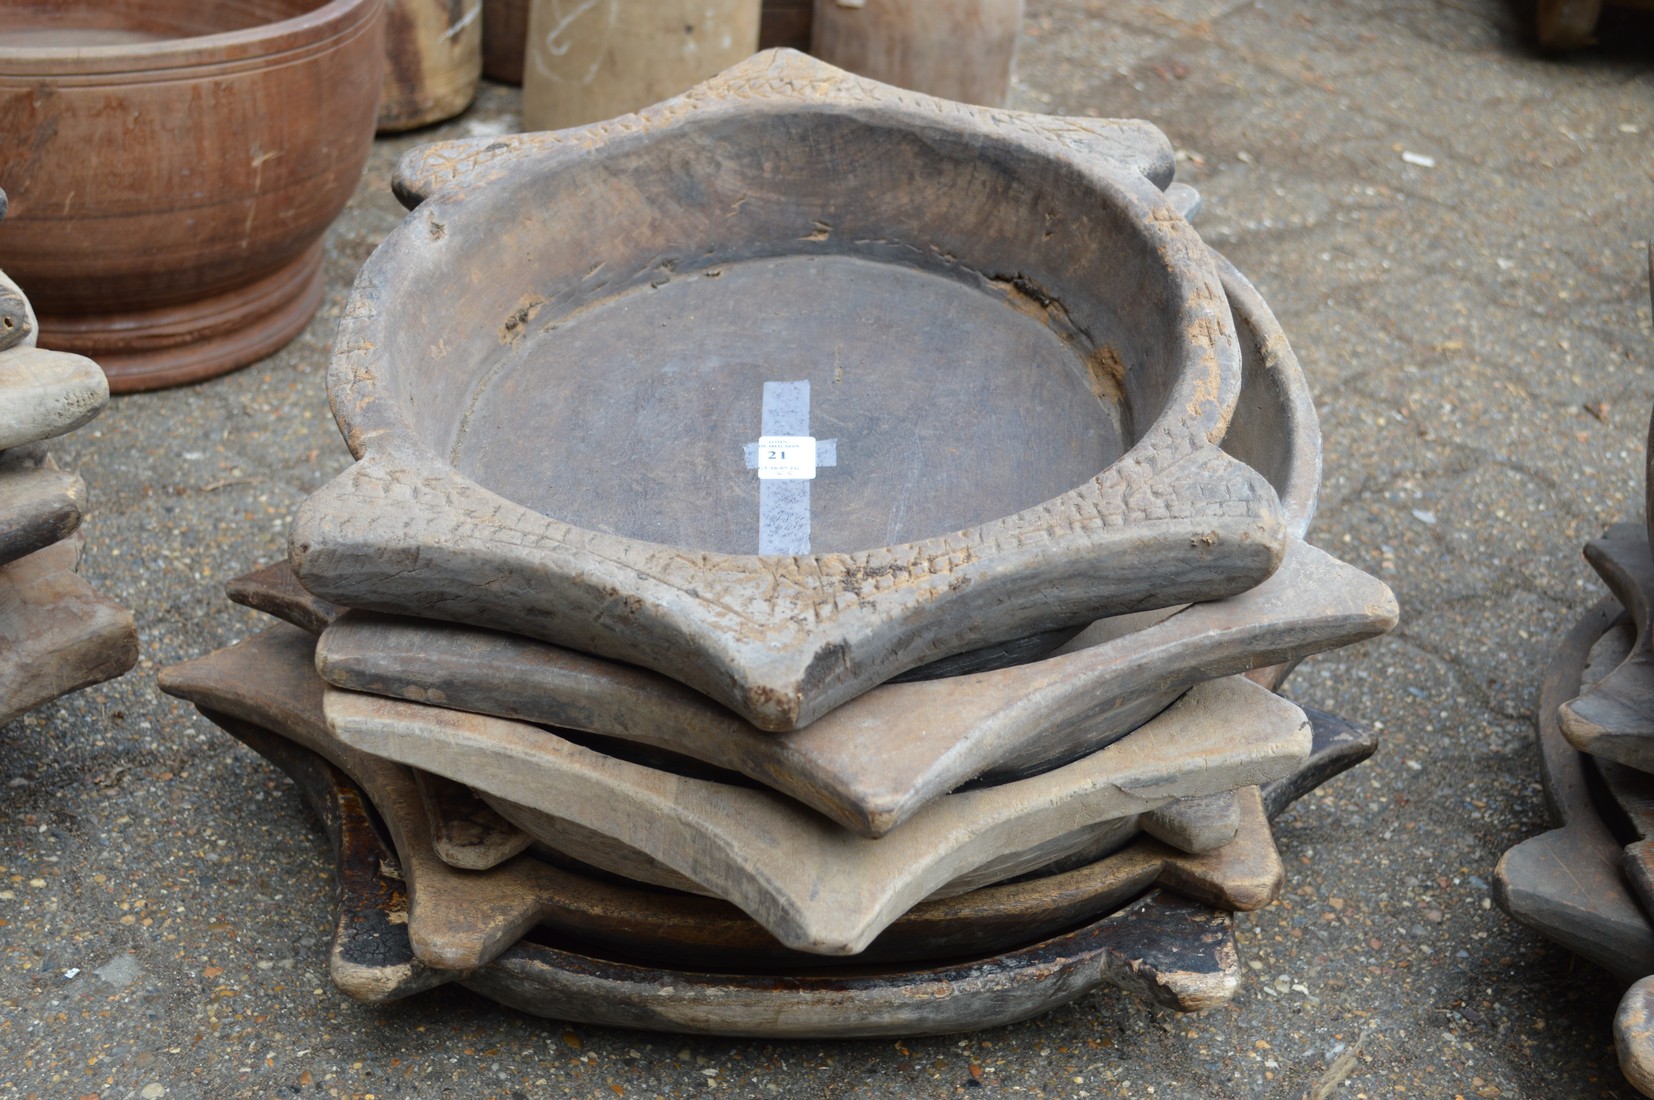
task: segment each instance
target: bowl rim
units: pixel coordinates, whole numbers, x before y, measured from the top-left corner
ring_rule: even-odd
[[[249,58],[272,56],[326,42],[380,16],[387,0],[326,0],[310,10],[276,21],[242,29],[140,43],[77,47],[69,46],[32,47],[7,45],[0,37],[0,77],[85,76],[193,68]]]
[[[718,699],[767,730],[793,730],[908,667],[1044,627],[1082,624],[1107,614],[1219,598],[1255,586],[1279,567],[1288,538],[1275,491],[1265,477],[1220,449],[1241,389],[1241,346],[1214,257],[1161,189],[1173,171],[1167,139],[1147,124],[1056,118],[967,107],[868,81],[791,51],[762,52],[678,98],[597,126],[487,144],[480,162],[463,163],[397,228],[363,268],[345,306],[328,373],[329,405],[357,463],[308,498],[289,529],[289,557],[303,585],[323,599],[369,610],[406,612],[509,630],[657,669]],[[702,552],[594,531],[534,510],[467,478],[426,441],[399,407],[406,396],[387,382],[387,304],[405,271],[443,263],[434,221],[484,207],[491,181],[590,156],[597,146],[645,141],[664,130],[731,113],[840,113],[860,123],[955,131],[1077,170],[1101,201],[1117,201],[1173,282],[1166,315],[1178,334],[1164,403],[1120,456],[1082,484],[1032,507],[949,534],[856,551],[775,556]]]
[[[1166,273],[1181,296],[1165,304],[1164,316],[1183,325],[1183,347],[1175,350],[1165,402],[1146,423],[1139,423],[1119,455],[1090,477],[1051,499],[969,525],[972,531],[1024,514],[1083,490],[1101,473],[1173,437],[1192,433],[1215,446],[1227,429],[1240,388],[1241,353],[1220,270],[1221,260],[1175,212],[1159,187],[1142,174],[1074,155],[1074,150],[1028,142],[1019,127],[1002,125],[1011,112],[991,112],[906,93],[890,104],[857,94],[877,84],[799,56],[818,70],[827,70],[833,87],[824,104],[795,86],[736,90],[744,105],[800,115],[894,106],[891,118],[880,121],[891,127],[951,126],[1002,147],[1020,145],[1032,160],[1063,161],[1081,172],[1095,199],[1135,212],[1154,269]],[[421,435],[397,397],[399,369],[364,369],[381,357],[361,350],[385,346],[384,333],[396,324],[394,295],[383,292],[398,281],[398,267],[434,261],[426,218],[463,223],[489,214],[485,193],[510,180],[584,168],[614,145],[627,146],[639,138],[666,139],[725,105],[729,96],[709,86],[755,70],[767,55],[758,54],[708,83],[640,113],[581,129],[533,135],[514,171],[495,172],[477,185],[436,193],[421,216],[413,212],[385,238],[361,268],[349,294],[329,365],[326,385],[333,414],[354,458],[391,454],[458,473],[451,461]],[[921,100],[944,107],[940,115],[921,118],[903,110]],[[935,541],[932,536],[844,552],[850,555]],[[1209,421],[1180,430],[1191,417]]]

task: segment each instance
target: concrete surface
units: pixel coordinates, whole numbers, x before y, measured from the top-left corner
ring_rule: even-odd
[[[396,153],[419,140],[513,126],[517,93],[491,86],[469,115],[441,129],[381,143],[355,202],[331,234],[328,304],[300,340],[268,361],[210,384],[124,399],[56,451],[94,487],[86,573],[137,612],[145,660],[129,677],[43,709],[0,732],[0,1096],[125,1097],[946,1096],[973,1091],[1064,1097],[1613,1097],[1630,1095],[1614,1064],[1609,1021],[1620,992],[1607,976],[1508,921],[1489,901],[1490,869],[1504,848],[1545,828],[1531,730],[1538,680],[1555,641],[1601,590],[1579,556],[1582,542],[1640,509],[1645,432],[1654,395],[1644,241],[1650,233],[1654,74],[1647,17],[1610,12],[1602,48],[1557,61],[1534,57],[1525,41],[1527,11],[1496,0],[1157,0],[1031,0],[1016,103],[1033,110],[1147,117],[1167,130],[1207,204],[1202,230],[1262,287],[1307,366],[1326,428],[1326,485],[1314,540],[1392,582],[1407,616],[1394,637],[1308,663],[1290,685],[1294,696],[1382,728],[1382,755],[1297,807],[1277,827],[1291,882],[1279,905],[1240,921],[1248,985],[1231,1006],[1190,1018],[1145,1009],[1121,994],[1096,994],[1038,1021],[971,1037],[844,1044],[702,1041],[563,1025],[516,1016],[462,992],[437,991],[384,1010],[342,1000],[325,975],[333,889],[320,832],[285,779],[154,688],[154,669],[250,633],[256,619],[221,598],[223,580],[282,554],[284,523],[301,498],[347,461],[322,394],[328,346],[350,276],[401,215],[384,184]]]

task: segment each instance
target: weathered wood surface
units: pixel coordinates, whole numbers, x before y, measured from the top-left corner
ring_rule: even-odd
[[[416,158],[407,196],[433,178],[453,181],[419,207],[363,268],[336,342],[329,396],[361,462],[308,500],[292,529],[291,557],[307,589],[343,605],[500,628],[661,670],[715,697],[766,729],[795,729],[893,675],[941,657],[1118,612],[1230,596],[1265,579],[1284,553],[1283,519],[1268,480],[1219,450],[1240,385],[1240,351],[1213,258],[1148,176],[1170,180],[1163,137],[1142,126],[971,110],[857,79],[788,51],[772,51],[643,114],[581,131],[444,147]],[[915,282],[934,278],[980,292],[969,313],[1014,314],[1073,344],[1069,369],[1142,428],[1123,455],[1077,486],[1017,511],[901,543],[773,558],[650,541],[567,522],[466,473],[488,450],[467,442],[525,437],[504,429],[564,383],[625,374],[627,400],[651,403],[637,430],[611,429],[604,444],[626,443],[627,463],[598,462],[583,448],[566,465],[549,457],[571,441],[535,427],[536,498],[625,466],[647,487],[703,464],[756,494],[756,481],[739,460],[759,410],[752,342],[743,341],[740,371],[714,340],[707,361],[681,360],[697,384],[645,386],[612,358],[562,357],[581,332],[613,327],[620,314],[723,302],[742,273],[818,262],[823,272],[852,266]],[[764,355],[821,395],[844,394],[831,343],[787,343]],[[904,483],[900,467],[850,476],[851,453],[863,437],[892,441],[911,426],[890,416],[840,432],[842,464],[811,484]],[[673,455],[634,445],[707,409],[732,410],[741,397],[750,407]],[[930,395],[956,392],[963,347],[931,359]],[[441,299],[476,328],[443,326],[415,302]],[[840,363],[847,377],[877,376],[899,359],[883,352],[873,363]],[[854,301],[821,297],[786,313],[853,312]],[[674,225],[673,238],[714,243],[664,255],[657,225]],[[464,264],[486,265],[488,279],[453,278]],[[892,490],[874,503],[890,517],[904,496]],[[1118,310],[1126,297],[1163,303],[1155,310]],[[619,171],[637,185],[620,191],[599,184]],[[588,280],[591,255],[605,256],[603,276]],[[912,181],[925,180],[927,201],[913,200]],[[896,403],[923,416],[929,399]],[[784,331],[752,320],[744,334]]]
[[[881,685],[793,734],[768,734],[665,676],[508,634],[351,613],[325,630],[318,652],[318,669],[335,686],[638,741],[737,771],[816,808],[846,827],[874,837],[885,834],[937,797],[978,775],[1010,779],[1077,755],[1133,729],[1198,681],[1306,655],[1382,633],[1395,623],[1394,599],[1383,584],[1305,544],[1294,542],[1280,570],[1246,594],[1187,608],[1155,625],[1039,662],[950,680]]]
[[[1636,840],[1654,840],[1654,775],[1606,759],[1586,757],[1585,764],[1597,773],[1600,784],[1596,789],[1603,795],[1598,810],[1612,832]]]
[[[1598,782],[1590,786],[1599,795],[1598,808],[1609,831],[1626,844],[1622,861],[1626,879],[1644,914],[1654,916],[1654,776],[1611,760],[1586,756],[1585,767],[1595,771]]]
[[[393,133],[435,123],[459,114],[472,103],[483,68],[484,0],[385,0],[385,64],[377,120],[378,133]]]
[[[352,778],[380,811],[400,860],[408,896],[408,924],[415,954],[425,965],[452,970],[472,969],[493,957],[533,926],[535,914],[521,905],[524,883],[529,858],[522,855],[490,872],[495,890],[479,891],[477,874],[451,868],[436,855],[424,800],[408,768],[358,751],[330,737],[322,717],[322,684],[312,668],[313,636],[283,624],[229,648],[163,670],[158,679],[162,690],[189,700],[217,721],[222,716],[272,731],[319,755]],[[439,914],[466,911],[493,934],[490,938],[444,936],[441,919],[431,921],[432,936],[424,935],[426,909]]]
[[[1614,1020],[1614,1039],[1620,1067],[1627,1080],[1645,1096],[1654,1097],[1654,977],[1644,977],[1633,984],[1622,999]]]
[[[1179,850],[1194,853],[1210,851],[1232,841],[1238,831],[1241,819],[1241,811],[1236,791],[1227,791],[1201,798],[1184,799],[1165,809],[1142,815],[1139,824],[1144,832]]]
[[[1336,776],[1371,757],[1378,747],[1378,737],[1372,730],[1343,718],[1300,704],[1311,723],[1314,733],[1314,748],[1304,766],[1286,778],[1266,784],[1261,790],[1265,811],[1270,820],[1276,817],[1289,805]],[[1267,685],[1272,691],[1280,686],[1279,682]]]
[[[1621,523],[1586,545],[1585,556],[1629,613],[1636,627],[1636,642],[1622,662],[1577,697],[1564,703],[1560,711],[1560,727],[1570,743],[1581,751],[1646,771],[1654,769],[1654,634],[1654,564],[1644,523]]]
[[[136,629],[130,612],[96,592],[74,572],[79,560],[78,539],[56,544],[0,566],[0,724],[70,692],[119,676],[132,667],[138,657]]]
[[[482,0],[482,73],[488,79],[517,86],[522,83],[527,40],[528,18],[530,0]]]
[[[556,680],[556,670],[528,656],[537,652],[531,643],[517,641],[524,653],[471,653],[465,641],[498,642],[493,633],[428,628],[429,635],[359,640],[335,663],[339,686],[567,726],[579,720],[552,701],[562,693],[582,715],[612,713],[588,691]],[[1300,368],[1280,327],[1254,288],[1223,257],[1216,257],[1234,315],[1243,353],[1243,377],[1237,415],[1224,438],[1224,449],[1261,471],[1276,488],[1288,527],[1301,535],[1312,517],[1319,484],[1321,445],[1314,407]],[[834,773],[860,764],[872,751],[838,724],[873,697],[855,700],[800,737],[807,757],[817,744],[836,754],[817,766],[801,765],[810,782],[796,782],[801,761],[779,760],[747,774],[806,799],[844,786]],[[659,680],[667,692],[667,706],[653,705],[663,721],[674,721],[670,700],[686,700],[691,708],[686,729],[705,729],[710,739],[709,762],[741,770],[743,751],[731,754],[725,731],[763,758],[776,749],[751,736],[752,731],[700,697]],[[269,575],[267,587],[277,588],[255,605],[312,629],[321,616],[299,609],[283,613],[276,601],[308,598],[330,617],[336,609],[307,595],[292,577]],[[651,693],[633,681],[615,694],[636,709],[593,731],[612,735],[622,726],[629,731],[647,730]],[[882,820],[856,811],[840,816],[839,806],[854,794],[845,791],[812,803],[848,826],[876,834],[904,816],[895,811]],[[1119,708],[1106,726],[1089,731],[1096,742],[1138,720],[1117,684],[1097,686]],[[632,675],[636,670],[586,658],[572,670],[581,685],[616,670]],[[1303,646],[1272,671],[1258,670],[1266,687],[1274,688],[1309,647]],[[501,675],[472,684],[454,683],[469,670],[498,670]],[[1210,663],[1211,653],[1199,653],[1190,665],[1203,664],[1215,674],[1226,670]],[[1146,716],[1172,697],[1169,693],[1160,701],[1142,703],[1135,710]],[[1125,631],[1092,629],[1098,642],[1119,638]],[[931,776],[933,788],[958,781],[953,775]],[[973,760],[962,753],[952,758],[959,773]],[[1194,635],[1207,629],[1198,618],[1184,621]],[[880,771],[877,780],[893,785],[901,776]],[[668,747],[694,754],[695,749],[676,739]],[[363,667],[352,666],[351,648],[363,657]],[[911,807],[925,794],[924,788],[913,788]],[[443,672],[434,668],[450,658],[458,663]],[[328,668],[329,641],[324,639],[322,665]],[[897,710],[907,710],[910,700],[892,700]],[[1010,694],[1024,693],[1025,678]],[[502,681],[521,678],[515,689]]]
[[[1494,898],[1512,916],[1573,951],[1626,978],[1635,979],[1654,971],[1654,931],[1627,887],[1622,870],[1623,850],[1600,818],[1588,787],[1583,758],[1562,735],[1557,714],[1563,702],[1576,696],[1592,646],[1621,619],[1619,603],[1606,597],[1581,619],[1558,648],[1541,686],[1537,725],[1542,774],[1547,800],[1560,827],[1511,848],[1499,861],[1494,874]]]
[[[230,601],[262,612],[314,634],[321,634],[344,610],[312,595],[300,585],[289,564],[282,561],[253,571],[226,583],[225,590]]]
[[[1228,1003],[1240,986],[1231,916],[1155,891],[1120,912],[1078,930],[1031,947],[937,969],[784,978],[659,971],[585,957],[550,946],[526,942],[462,984],[507,1005],[535,1015],[648,1030],[755,1037],[836,1039],[941,1034],[998,1026],[1040,1015],[1104,985],[1118,987],[1158,1007],[1193,1012]]]
[[[743,60],[758,48],[761,0],[606,0],[600,4],[576,0],[529,0],[527,47],[523,64],[523,123],[526,130],[557,130],[599,122],[632,112],[677,95]]]
[[[1053,940],[937,970],[888,968],[882,972],[794,977],[658,969],[521,940],[493,961],[469,971],[431,969],[418,960],[412,941],[413,918],[396,877],[399,854],[379,841],[359,791],[321,758],[237,718],[212,714],[234,734],[292,774],[334,839],[340,874],[339,915],[329,968],[340,989],[359,1000],[382,1004],[454,980],[509,1006],[567,1021],[705,1034],[833,1038],[940,1033],[1011,1022],[1067,1002],[1100,985],[1118,986],[1158,1006],[1191,1012],[1225,1003],[1239,987],[1238,963],[1229,915],[1156,891],[1123,910]]]
[[[1054,875],[1039,876],[919,903],[853,957],[834,959],[788,949],[736,907],[717,899],[638,888],[578,875],[545,864],[535,891],[520,894],[521,903],[538,913],[538,924],[610,957],[668,963],[692,956],[700,967],[743,972],[852,967],[873,963],[904,963],[979,955],[1014,949],[1098,918],[1157,884],[1173,886],[1179,894],[1225,910],[1257,909],[1273,900],[1282,885],[1282,870],[1268,827],[1254,800],[1245,806],[1242,834],[1232,846],[1203,856],[1187,856],[1152,840],[1141,840],[1100,861]],[[490,936],[490,931],[469,912],[446,913],[449,937]]]
[[[86,485],[80,477],[48,465],[0,470],[0,564],[16,560],[69,537],[79,527],[87,500]]]
[[[0,226],[0,254],[38,312],[43,344],[97,360],[116,393],[199,380],[262,358],[298,335],[322,301],[321,236],[354,191],[370,148],[384,54],[382,0],[305,5],[190,2],[186,0],[106,0],[72,6],[78,27],[65,27],[64,5],[25,3],[6,6],[8,45],[0,45],[0,134],[32,136],[0,147],[0,177],[10,192],[10,214]],[[108,44],[108,23],[142,32],[136,42]]]
[[[1599,796],[1598,809],[1609,831],[1626,844],[1622,864],[1626,881],[1645,915],[1654,916],[1654,776],[1614,761],[1586,756],[1584,766],[1596,772],[1598,782],[1592,786]]]
[[[875,841],[860,837],[773,793],[675,776],[590,751],[536,726],[329,688],[325,705],[329,727],[342,740],[365,752],[447,776],[477,789],[508,820],[560,849],[568,835],[600,834],[661,864],[710,893],[734,902],[791,947],[826,954],[854,954],[910,906],[974,868],[1100,821],[1146,812],[1177,798],[1196,797],[1280,778],[1293,772],[1310,750],[1311,734],[1300,709],[1239,677],[1200,684],[1131,736],[1063,768],[1014,783],[948,795],[929,804],[900,828]],[[605,853],[588,848],[576,850],[599,866]]]
[[[35,347],[38,326],[32,307],[18,285],[7,276],[4,271],[0,271],[0,351],[21,347]],[[3,219],[8,205],[3,192],[0,192],[0,219]]]
[[[785,950],[756,924],[726,903],[615,885],[570,874],[525,855],[481,874],[454,871],[436,857],[416,781],[410,771],[343,746],[329,735],[321,715],[320,685],[308,663],[310,639],[291,627],[278,627],[238,645],[162,672],[162,688],[193,703],[244,741],[248,723],[324,756],[365,786],[402,855],[401,872],[409,896],[405,920],[419,959],[440,968],[468,970],[496,956],[536,923],[611,943],[659,952],[725,950],[732,961],[749,951],[796,967],[803,956]],[[1224,850],[1196,857],[1181,855],[1153,841],[1140,841],[1100,864],[1060,875],[919,905],[880,940],[874,957],[944,957],[1021,943],[1096,916],[1165,877],[1199,897],[1242,909],[1266,904],[1280,887],[1280,867],[1256,795],[1244,797],[1242,836]]]
[[[1221,443],[1224,451],[1264,475],[1276,492],[1288,532],[1299,540],[1305,537],[1315,511],[1322,475],[1322,439],[1314,401],[1301,366],[1282,327],[1256,288],[1229,260],[1214,250],[1213,256],[1235,322],[1242,355],[1242,382],[1235,412]],[[1174,186],[1168,190],[1168,198],[1175,203]]]
[[[51,439],[71,431],[95,418],[107,402],[109,396],[107,380],[97,364],[81,356],[31,347],[15,347],[0,354],[0,450]],[[0,311],[5,309],[5,299],[0,296]],[[0,327],[6,319],[4,312],[0,313]]]
[[[428,819],[434,852],[449,866],[464,870],[488,870],[527,850],[532,842],[530,837],[507,822],[463,786],[439,776],[415,771],[414,777],[419,789]]]
[[[702,918],[714,923],[732,911],[716,902],[635,891],[592,882],[595,903],[579,894],[592,928],[551,925],[562,944],[585,931],[598,933],[597,949],[577,947],[578,954],[523,941],[512,948],[496,966],[507,974],[496,981],[492,965],[476,972],[466,984],[506,1003],[566,1020],[719,1032],[750,1028],[765,1036],[775,1033],[745,1010],[725,1016],[716,1011],[732,988],[743,1003],[757,980],[745,979],[720,987],[702,973],[651,972],[653,988],[647,1000],[638,995],[642,970],[629,949],[668,928],[667,959],[696,958],[709,970],[724,969],[720,949],[737,951],[731,969],[739,973],[743,936],[718,930],[704,942],[695,942]],[[333,972],[352,981],[346,990],[364,999],[394,999],[452,976],[414,963],[407,933],[405,900],[397,895],[398,881],[383,874],[396,861],[389,849],[367,859],[349,848],[341,854],[341,911]],[[1127,987],[1159,1004],[1188,1009],[1219,1002],[1226,993],[1206,965],[1173,964],[1146,924],[1137,926],[1120,957],[1134,960]],[[292,773],[325,822],[330,816],[344,819],[344,834],[375,840],[358,796],[332,769],[293,767],[282,755],[317,758],[267,734],[262,745],[239,727],[236,733]],[[779,1016],[788,1034],[797,1037],[819,1034],[806,1023],[805,1008],[832,987],[832,978],[804,979],[801,997]],[[867,999],[840,998],[833,1014],[815,1013],[816,1027],[867,1035],[872,1024],[856,1007],[868,1005]],[[1317,725],[1317,750],[1344,742],[1344,732]],[[1115,983],[1128,972],[1110,961],[1099,969],[1102,982]],[[1001,899],[1039,886],[1038,882],[998,889]],[[796,979],[782,984],[771,977],[766,984],[773,991],[800,987]],[[997,892],[985,891],[941,904],[962,905]],[[934,986],[907,987],[915,993],[946,994],[951,991]],[[1135,920],[1143,911],[1140,905],[1108,921]],[[913,1027],[905,1016],[887,1026],[894,1032]],[[790,1002],[777,992],[771,1005],[787,1008]],[[1161,893],[1153,904],[1182,904]],[[373,981],[375,966],[384,977]],[[639,937],[633,925],[649,931]]]
[[[830,64],[882,82],[951,100],[993,107],[1003,106],[1009,93],[1023,11],[1023,0],[873,0],[850,4],[825,0],[815,7],[811,39],[813,53]]]
[[[1146,838],[1097,863],[1060,874],[1022,880],[916,906],[885,931],[863,953],[839,965],[968,957],[1012,949],[1093,920],[1157,883],[1221,909],[1256,909],[1271,902],[1282,885],[1282,870],[1257,791],[1239,795],[1242,823],[1236,842],[1219,852],[1192,858]],[[503,934],[522,927],[520,912],[537,914],[538,924],[607,957],[671,963],[693,956],[704,969],[779,970],[820,967],[831,960],[790,951],[733,906],[711,899],[640,889],[571,873],[553,866],[515,861],[501,874],[470,877],[478,898],[517,900],[517,906],[481,904],[443,908],[426,905],[406,920],[418,926],[420,942],[443,944],[445,958],[488,958],[487,949],[504,950]],[[1315,724],[1315,747],[1309,763],[1290,782],[1292,790],[1308,790],[1309,779],[1354,761],[1346,751],[1348,726],[1322,715]],[[248,676],[260,655],[297,665],[303,647],[284,656],[255,639],[252,649],[234,650],[235,662],[220,662],[216,672],[220,692]],[[200,702],[210,691],[197,676],[189,692]],[[408,800],[394,798],[385,804],[392,814]],[[426,861],[415,859],[409,865],[416,875]],[[234,724],[225,726],[245,740],[244,730]],[[393,833],[412,835],[392,821]]]
[[[865,990],[873,977],[787,979],[739,978],[723,981],[700,974],[650,970],[604,958],[624,958],[636,944],[676,960],[691,956],[716,969],[729,949],[740,959],[748,939],[761,955],[766,941],[751,922],[719,902],[647,892],[564,875],[576,884],[552,910],[547,923],[563,943],[594,935],[598,950],[557,951],[532,942],[517,943],[497,965],[509,974],[496,982],[487,964],[466,980],[475,989],[532,1011],[551,1012],[566,1020],[757,1034],[874,1034],[879,1020],[894,1034],[943,1019],[929,1013],[915,1025],[906,1014],[889,1021],[876,998],[838,996],[833,1014],[821,1011],[821,998],[847,980]],[[332,957],[334,976],[351,995],[370,1001],[390,1000],[447,980],[457,972],[431,970],[416,960],[408,932],[422,919],[409,908],[396,855],[379,843],[359,795],[344,777],[309,750],[209,706],[208,715],[293,775],[335,838],[349,838],[340,845],[340,917]],[[169,690],[181,691],[198,702],[229,701],[240,709],[252,701],[246,685],[263,681],[267,711],[274,716],[291,703],[293,687],[270,673],[303,673],[307,663],[301,634],[273,632],[165,674]],[[1168,954],[1153,922],[1139,926],[1093,976],[1147,996],[1156,1003],[1185,1009],[1211,1006],[1232,991],[1233,978],[1188,961],[1201,936]],[[1081,881],[1082,874],[987,890],[919,907],[890,931],[913,926],[915,947],[937,946],[937,938],[920,920],[923,914],[943,914],[941,930],[977,927],[1034,896],[1034,919],[1063,905],[1063,893],[1048,884]],[[1316,724],[1316,748],[1305,774],[1323,774],[1323,753],[1347,760],[1348,731],[1330,721]],[[1274,851],[1261,817],[1262,800],[1246,800],[1246,834],[1261,826],[1257,850]],[[771,991],[767,1018],[751,1012],[750,991],[757,986]],[[898,989],[946,997],[950,988],[902,983]],[[487,906],[455,906],[451,912],[461,921],[478,918]],[[1264,905],[1279,887],[1278,860],[1272,884],[1254,902]],[[1100,923],[1137,920],[1141,905]],[[1158,894],[1152,904],[1199,909]],[[720,1012],[731,992],[740,1003],[737,1012]],[[970,969],[994,971],[1002,960],[991,959]],[[1196,862],[1167,851],[1168,863]],[[1127,852],[1161,846],[1147,840]],[[948,1015],[949,1027],[970,1025]],[[983,1026],[1004,1017],[984,1014]],[[645,973],[651,996],[641,997]],[[639,1021],[639,1012],[663,1022]]]

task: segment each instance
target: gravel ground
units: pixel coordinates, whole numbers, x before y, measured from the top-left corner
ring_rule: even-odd
[[[459,990],[438,990],[386,1009],[363,1008],[337,995],[326,974],[333,885],[322,834],[287,780],[154,687],[155,669],[248,635],[258,620],[222,599],[223,581],[282,554],[286,521],[303,497],[348,462],[325,403],[323,373],[351,275],[402,213],[385,186],[397,154],[421,140],[515,128],[517,92],[488,85],[471,113],[440,129],[380,143],[355,200],[330,234],[328,301],[301,339],[262,363],[211,384],[122,399],[56,451],[94,487],[85,573],[136,611],[145,658],[128,677],[47,707],[0,732],[0,1096],[157,1097],[912,1096],[988,1091],[1062,1097],[1625,1097],[1609,1031],[1620,990],[1610,977],[1510,922],[1490,901],[1488,882],[1500,852],[1546,827],[1531,731],[1539,677],[1558,638],[1600,591],[1579,549],[1610,522],[1639,514],[1650,402],[1647,263],[1654,128],[1649,20],[1610,11],[1600,49],[1553,61],[1531,53],[1524,7],[1497,0],[1159,0],[1031,0],[1015,106],[1055,113],[1145,117],[1163,127],[1180,151],[1181,176],[1205,194],[1202,232],[1256,281],[1294,342],[1318,399],[1326,438],[1326,480],[1313,540],[1393,584],[1406,618],[1390,638],[1308,662],[1289,685],[1292,696],[1380,728],[1381,755],[1296,806],[1276,826],[1290,881],[1278,905],[1238,921],[1247,983],[1232,1005],[1191,1017],[1147,1009],[1120,993],[1099,992],[1039,1020],[967,1037],[832,1044],[694,1040],[560,1024],[518,1016]]]

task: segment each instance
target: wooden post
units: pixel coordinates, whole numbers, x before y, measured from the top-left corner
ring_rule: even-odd
[[[805,52],[809,52],[814,0],[763,0],[759,44],[761,49],[784,47],[792,48]]]
[[[441,121],[465,111],[475,96],[482,65],[482,0],[388,0],[386,8],[386,63],[377,127],[380,133],[397,132]]]
[[[863,76],[948,99],[985,106],[1003,106],[1008,95],[1023,7],[1023,0],[818,0],[814,13],[812,52],[824,61]]]
[[[526,130],[549,130],[589,124],[632,111],[682,92],[750,55],[757,47],[761,0],[532,0],[524,75],[523,117]]]
[[[522,84],[529,8],[529,0],[483,0],[483,73],[490,80],[517,85]]]

